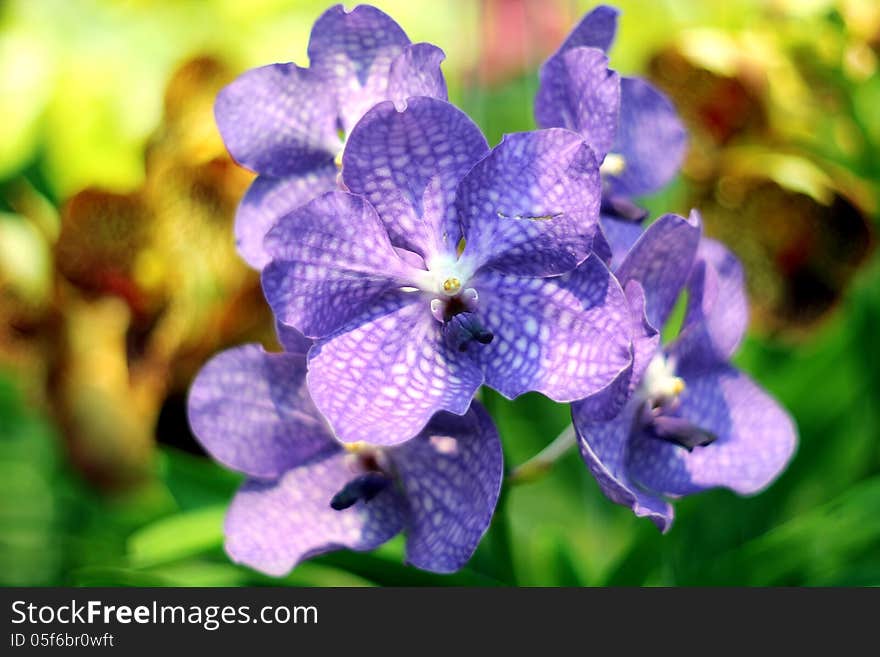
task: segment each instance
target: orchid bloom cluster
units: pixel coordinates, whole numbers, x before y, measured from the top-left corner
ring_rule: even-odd
[[[644,228],[645,213],[633,199],[663,187],[675,175],[685,152],[685,133],[669,101],[644,80],[621,77],[608,67],[606,52],[615,36],[617,11],[603,5],[588,13],[542,69],[534,109],[539,130],[509,135],[492,149],[469,116],[448,102],[438,47],[413,43],[389,16],[364,4],[347,13],[337,5],[317,19],[308,45],[310,68],[278,63],[246,72],[218,95],[215,109],[219,129],[233,158],[259,174],[240,204],[235,227],[240,254],[261,273],[264,294],[276,317],[281,354],[250,344],[217,355],[201,371],[190,390],[189,415],[193,431],[212,457],[249,477],[231,504],[225,527],[227,551],[234,561],[280,576],[304,559],[334,549],[370,550],[403,530],[408,564],[435,572],[454,572],[467,562],[490,524],[504,478],[501,441],[491,417],[474,397],[484,384],[510,399],[534,390],[572,407],[574,441],[605,494],[666,530],[673,519],[670,499],[719,485],[750,494],[768,485],[790,460],[797,436],[786,412],[728,361],[745,331],[747,313],[741,266],[723,246],[702,236],[699,216],[666,215]],[[688,297],[679,337],[662,346],[658,335],[681,293]]]

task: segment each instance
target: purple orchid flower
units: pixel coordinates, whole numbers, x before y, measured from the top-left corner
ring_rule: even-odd
[[[308,47],[309,69],[290,63],[269,65],[247,71],[220,92],[215,105],[215,115],[221,135],[231,155],[239,163],[259,174],[239,205],[235,225],[236,244],[243,258],[253,267],[260,270],[269,259],[263,248],[263,237],[276,219],[320,194],[337,188],[338,162],[346,136],[365,112],[378,102],[389,100],[400,103],[410,96],[432,96],[446,100],[448,91],[439,67],[445,56],[439,48],[427,43],[412,44],[397,22],[373,6],[361,5],[347,13],[340,4],[329,9],[314,23]]]
[[[671,214],[660,218],[639,237],[616,272],[634,308],[632,331],[635,355],[633,366],[602,393],[571,405],[581,455],[605,494],[613,501],[632,508],[636,515],[649,517],[663,532],[672,524],[673,510],[668,499],[722,486],[741,494],[756,494],[778,476],[792,456],[796,443],[796,430],[790,417],[766,392],[728,362],[740,342],[747,325],[747,305],[740,262],[723,245],[701,236],[699,218],[694,212],[688,220]],[[688,300],[683,324],[677,339],[661,347],[657,329],[665,324],[683,286],[687,290]]]
[[[484,382],[511,399],[532,389],[559,401],[573,401],[601,389],[631,363],[631,346],[627,332],[629,311],[623,291],[600,258],[588,257],[597,231],[600,190],[598,168],[592,151],[575,132],[558,129],[508,135],[491,153],[481,132],[463,112],[441,99],[411,98],[402,112],[388,101],[372,108],[352,131],[343,159],[342,181],[352,193],[330,192],[281,219],[266,237],[264,247],[272,260],[262,272],[264,293],[278,319],[318,341],[309,353],[308,385],[314,402],[341,441],[391,445],[416,435],[436,412],[466,413],[476,389]]]
[[[563,127],[579,132],[602,160],[603,193],[601,226],[607,240],[613,268],[617,266],[641,233],[646,212],[632,202],[632,198],[658,191],[672,179],[680,167],[686,151],[686,133],[673,105],[666,96],[642,78],[622,77],[608,68],[607,52],[613,43],[617,27],[618,9],[601,5],[585,15],[560,47],[543,65],[540,72],[540,85],[535,101],[535,118],[540,127]]]
[[[312,403],[305,384],[307,340],[286,328],[280,339],[290,351],[268,354],[258,345],[247,345],[221,352],[203,367],[191,388],[188,404],[189,423],[202,445],[218,462],[249,476],[233,499],[225,520],[225,548],[232,559],[270,575],[282,576],[303,560],[335,549],[371,550],[403,531],[407,534],[406,562],[419,568],[442,573],[457,571],[469,560],[490,522],[499,495],[503,471],[501,443],[491,417],[475,402],[463,416],[440,413],[412,440],[397,447],[344,446],[333,438],[332,433]]]

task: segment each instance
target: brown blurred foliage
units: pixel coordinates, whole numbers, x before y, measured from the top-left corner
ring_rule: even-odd
[[[874,227],[870,219],[877,211],[877,191],[871,169],[874,158],[870,126],[860,125],[849,105],[856,89],[876,73],[880,12],[874,17],[875,27],[866,26],[862,14],[832,11],[807,17],[777,9],[767,14],[767,22],[736,32],[702,30],[697,34],[685,33],[652,59],[649,77],[672,98],[686,122],[691,137],[690,151],[682,172],[687,183],[687,205],[701,209],[707,232],[728,244],[744,260],[756,329],[795,338],[809,334],[832,310],[860,265],[866,262],[874,246]],[[853,65],[853,52],[863,53],[861,64]],[[814,23],[807,30],[803,21]]]
[[[175,72],[167,87],[163,120],[145,151],[145,185],[126,194],[94,189],[83,190],[63,204],[57,240],[49,236],[52,285],[44,302],[4,293],[0,312],[9,317],[8,335],[1,336],[0,361],[28,373],[32,397],[51,406],[65,437],[74,461],[93,481],[110,486],[124,486],[140,480],[149,470],[160,411],[170,397],[181,399],[197,369],[218,349],[250,339],[272,341],[271,318],[261,293],[257,274],[246,267],[235,251],[232,228],[236,206],[253,176],[229,159],[213,121],[213,98],[232,76],[218,59],[203,57],[188,61]]]

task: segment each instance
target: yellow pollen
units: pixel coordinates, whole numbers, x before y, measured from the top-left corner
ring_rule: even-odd
[[[625,159],[622,155],[615,153],[608,153],[605,158],[600,167],[600,172],[604,174],[616,176],[622,174],[626,167],[626,163]]]
[[[363,441],[358,441],[356,442],[343,444],[343,448],[348,452],[353,453],[358,453],[362,451],[367,448],[367,444]]]
[[[675,377],[673,382],[672,389],[675,395],[680,395],[685,389],[685,384],[682,378],[678,377]]]
[[[458,279],[454,277],[450,277],[445,280],[442,285],[444,292],[448,294],[454,294],[458,292],[461,288],[461,283]]]
[[[334,163],[338,170],[342,168],[342,161],[343,151],[338,152],[334,159]]]

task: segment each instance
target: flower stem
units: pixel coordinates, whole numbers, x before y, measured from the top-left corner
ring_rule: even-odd
[[[544,449],[527,461],[510,471],[507,478],[507,482],[510,486],[533,481],[548,471],[558,459],[567,453],[576,443],[576,437],[573,425],[569,425]]]

